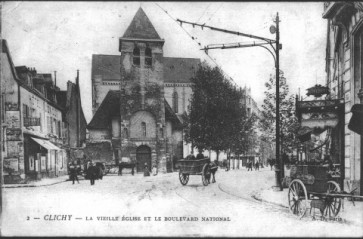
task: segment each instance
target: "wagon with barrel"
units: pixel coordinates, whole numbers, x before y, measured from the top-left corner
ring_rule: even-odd
[[[304,216],[309,206],[310,206],[310,215],[312,210],[314,210],[313,219],[315,219],[315,209],[319,209],[322,219],[335,219],[338,215],[341,209],[344,198],[350,198],[350,199],[354,205],[354,199],[363,198],[363,197],[354,195],[355,189],[349,192],[350,193],[341,190],[342,180],[338,169],[327,165],[296,165],[292,166],[290,175],[292,180],[289,185],[288,194],[289,211],[300,218]],[[310,205],[307,204],[310,200]]]
[[[196,159],[191,160],[187,159],[182,159],[178,161],[179,165],[179,179],[182,185],[187,185],[189,178],[190,175],[201,175],[203,185],[206,186],[209,184],[211,173],[210,159],[209,158],[205,158],[203,159]]]

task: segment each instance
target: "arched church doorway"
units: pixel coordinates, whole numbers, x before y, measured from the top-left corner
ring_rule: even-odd
[[[142,145],[137,148],[136,152],[137,168],[137,172],[143,172],[144,170],[145,163],[147,163],[149,170],[151,169],[151,148],[145,145]]]

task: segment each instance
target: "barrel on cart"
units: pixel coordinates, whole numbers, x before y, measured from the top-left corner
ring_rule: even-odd
[[[211,173],[209,164],[211,159],[207,158],[203,158],[205,159],[201,159],[193,160],[183,159],[178,161],[179,165],[179,179],[182,185],[187,185],[187,184],[189,180],[189,175],[201,175],[202,177],[202,182],[204,186],[207,186],[209,183]]]
[[[322,217],[326,219],[333,219],[338,215],[342,206],[342,199],[349,196],[354,204],[354,198],[362,198],[362,196],[355,196],[354,193],[355,189],[348,193],[341,191],[342,179],[338,168],[334,169],[326,165],[294,165],[292,167],[290,176],[292,180],[289,185],[288,200],[290,212],[302,219],[308,208],[308,199],[310,202],[310,213],[313,208],[319,209]]]

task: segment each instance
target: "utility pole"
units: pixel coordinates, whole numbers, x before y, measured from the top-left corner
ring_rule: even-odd
[[[3,118],[5,118],[3,114],[4,114],[5,109],[3,109],[3,91],[2,87],[3,83],[3,79],[1,79],[2,72],[2,68],[1,59],[0,60],[0,223],[2,220],[2,213],[3,209],[2,204],[3,206],[3,199],[2,201],[3,195],[3,182],[4,184],[3,175],[3,149],[4,145],[3,138]],[[2,19],[2,2],[0,2],[0,53],[3,53],[2,38],[2,25],[1,27]]]
[[[280,85],[279,74],[280,74],[279,59],[280,39],[279,22],[280,22],[278,13],[277,13],[275,22],[276,24],[276,45],[275,49],[276,59],[276,90],[276,165],[274,165],[279,167],[278,169],[276,166],[276,178],[276,187],[280,187],[279,188],[281,192],[283,190],[282,185],[280,179],[280,175],[282,174],[283,170],[282,160],[280,156],[280,114],[279,110],[280,102],[280,93],[279,89]]]
[[[279,50],[283,48],[280,42],[279,21],[280,23],[278,12],[275,20],[276,26],[272,25],[270,28],[270,33],[275,34],[276,32],[276,40],[269,39],[267,38],[224,29],[214,27],[203,24],[194,23],[177,19],[178,22],[182,25],[183,23],[192,25],[193,27],[198,26],[202,29],[207,28],[211,30],[218,31],[226,33],[256,39],[264,42],[255,42],[248,44],[235,43],[229,44],[217,44],[209,45],[201,49],[207,53],[208,50],[215,49],[221,49],[242,48],[258,46],[268,50],[274,59],[276,72],[276,133],[275,131],[276,139],[276,153],[275,176],[276,181],[275,185],[281,192],[283,189],[281,183],[281,173],[283,169],[282,161],[280,157],[280,126],[279,103],[280,105],[279,90],[280,85],[279,78],[280,71],[279,60]],[[269,44],[272,50],[265,46]],[[273,45],[275,42],[275,48]]]

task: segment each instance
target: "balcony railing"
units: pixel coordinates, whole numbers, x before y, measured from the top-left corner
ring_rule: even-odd
[[[40,118],[34,118],[26,117],[28,118],[23,118],[24,120],[24,125],[25,127],[34,126],[40,126],[41,124]]]

